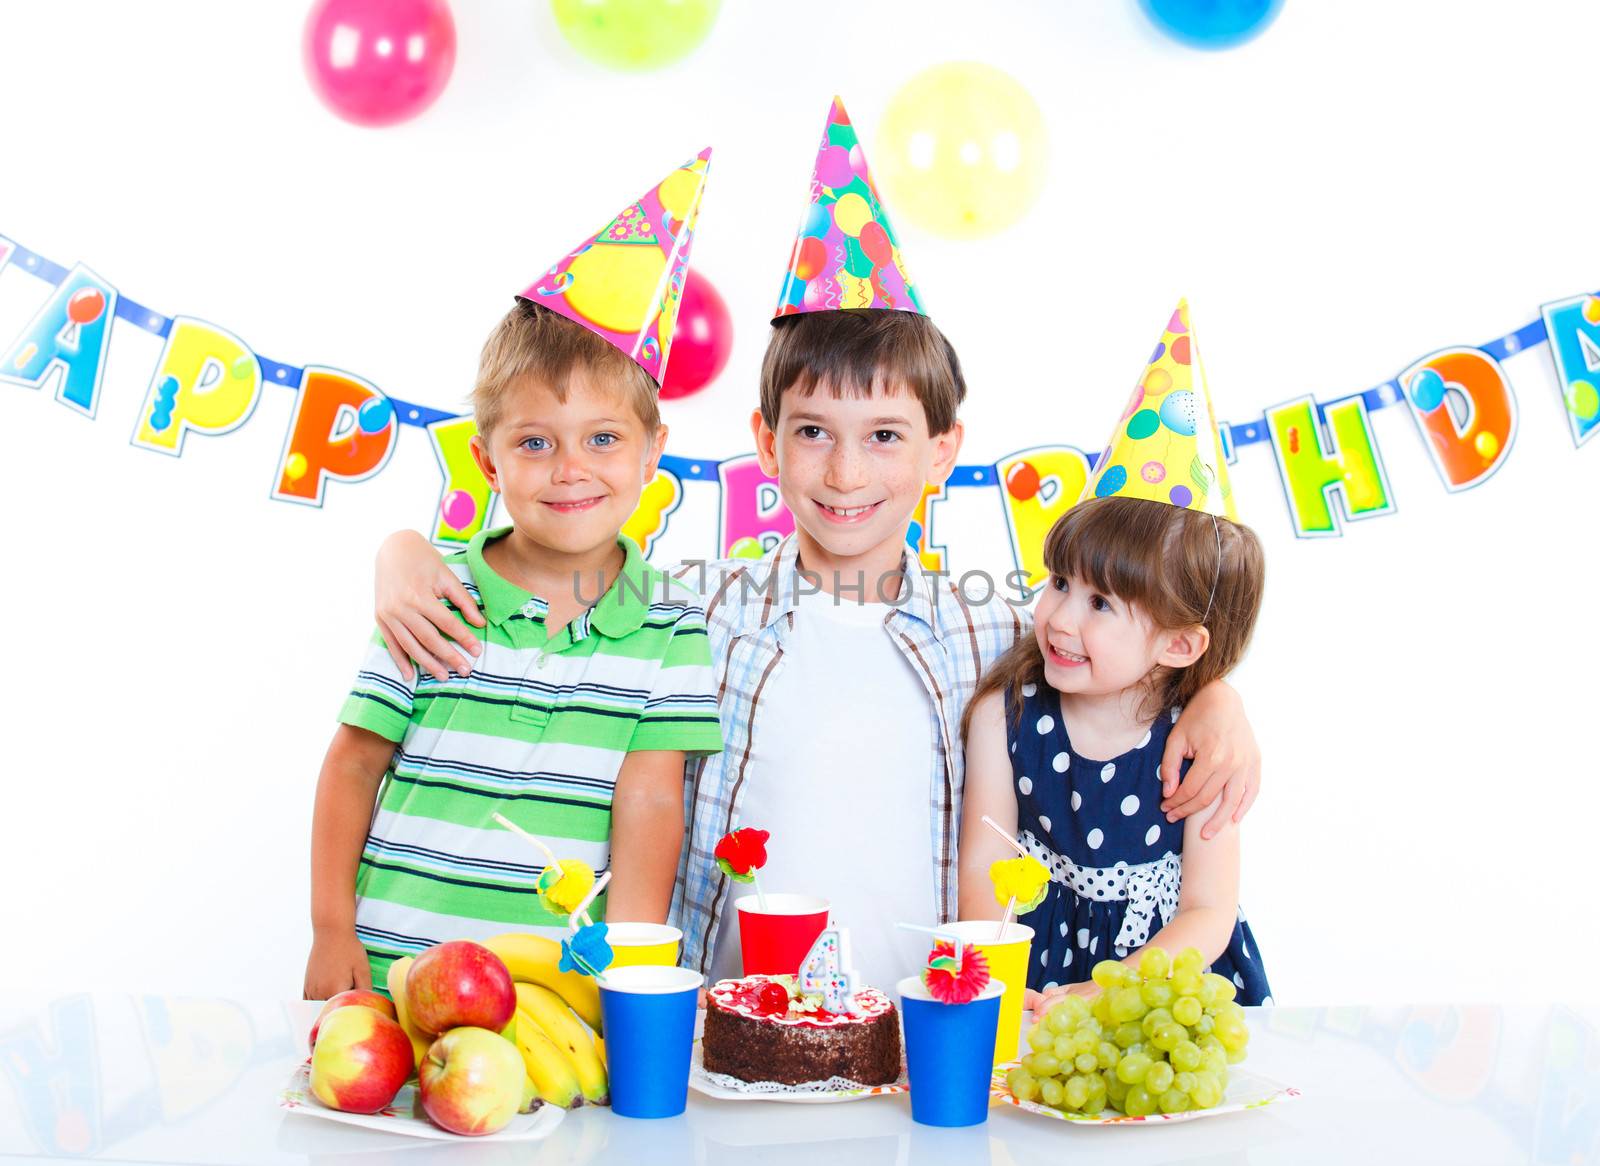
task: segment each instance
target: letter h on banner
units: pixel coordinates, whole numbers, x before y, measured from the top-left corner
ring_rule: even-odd
[[[1329,404],[1324,409],[1326,432],[1316,417],[1317,404],[1310,395],[1267,409],[1266,419],[1296,537],[1339,537],[1343,534],[1331,500],[1336,491],[1342,498],[1346,517],[1353,521],[1393,513],[1396,509],[1386,474],[1373,437],[1367,405],[1359,395]]]

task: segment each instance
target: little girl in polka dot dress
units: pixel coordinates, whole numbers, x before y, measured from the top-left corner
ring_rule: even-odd
[[[987,867],[1014,852],[981,822],[985,814],[1010,830],[1052,873],[1046,898],[1021,921],[1034,930],[1028,984],[1030,1005],[1039,1011],[1062,993],[1094,994],[1091,971],[1097,961],[1113,957],[1136,965],[1140,948],[1153,942],[1171,952],[1197,946],[1217,972],[1233,980],[1242,1004],[1271,1002],[1265,968],[1238,903],[1239,832],[1231,822],[1208,841],[1200,835],[1204,812],[1170,824],[1159,808],[1163,789],[1158,769],[1168,732],[1185,701],[1211,681],[1227,675],[1244,653],[1259,609],[1265,572],[1260,543],[1249,528],[1208,514],[1146,499],[1109,497],[1081,501],[1058,520],[1045,540],[1044,561],[1051,576],[1037,604],[1033,637],[1021,641],[985,675],[967,709],[963,730],[967,760],[960,846],[961,918],[999,917]]]

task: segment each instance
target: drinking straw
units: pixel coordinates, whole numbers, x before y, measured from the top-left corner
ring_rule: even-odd
[[[598,878],[585,896],[574,908],[569,918],[569,925],[574,934],[578,928],[580,917],[584,925],[593,926],[593,921],[588,912],[588,908],[604,889],[611,879],[611,872],[608,870]]]
[[[954,932],[941,928],[902,922],[896,924],[901,929],[923,933],[951,941],[954,946],[954,957],[958,962],[963,958],[964,942],[961,936]]]
[[[1002,828],[990,816],[984,815],[981,820],[1004,839],[1024,857],[1029,857],[1028,851],[1021,845],[1019,841]],[[1006,928],[1012,920],[1016,904],[1016,897],[1011,895],[1002,920],[997,929],[995,941],[1002,941]]]
[[[548,867],[554,869],[558,879],[564,876],[563,869],[552,851],[542,840],[526,831],[507,819],[498,812],[494,812],[491,817],[503,827],[518,835],[536,847],[545,856]]]

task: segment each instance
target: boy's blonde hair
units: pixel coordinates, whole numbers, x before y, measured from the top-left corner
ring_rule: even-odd
[[[501,420],[508,391],[520,378],[531,377],[549,386],[560,402],[566,403],[570,375],[581,366],[603,385],[619,393],[633,409],[650,434],[659,430],[658,384],[638,364],[599,335],[560,314],[520,298],[490,333],[482,349],[471,401],[479,434],[486,436]]]
[[[903,385],[922,405],[931,437],[952,430],[967,389],[958,358],[948,339],[928,318],[912,312],[888,309],[841,309],[784,316],[775,321],[761,371],[760,410],[767,427],[776,431],[783,393],[792,389],[807,397],[822,385],[835,397],[864,397]]]

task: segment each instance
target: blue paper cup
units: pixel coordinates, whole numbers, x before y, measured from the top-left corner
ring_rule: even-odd
[[[608,969],[603,975],[600,998],[613,1112],[631,1118],[659,1118],[677,1116],[685,1111],[697,1005],[697,992],[705,980],[701,974],[684,968],[643,965]]]
[[[924,1125],[959,1128],[987,1121],[995,1037],[1004,985],[993,980],[972,1003],[956,1005],[940,1003],[931,997],[918,976],[902,979],[896,987],[900,1000],[913,1120]]]

